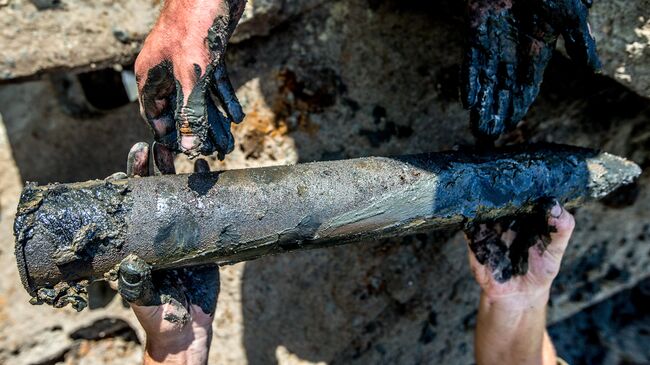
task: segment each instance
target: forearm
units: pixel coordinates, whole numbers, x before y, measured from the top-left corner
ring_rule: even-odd
[[[545,290],[536,297],[520,298],[489,298],[482,293],[478,315],[475,338],[475,350],[477,365],[501,364],[534,365],[557,365],[557,360],[555,350],[546,331],[546,307],[549,293]]]
[[[168,17],[172,19],[177,19],[179,15],[191,17],[187,19],[193,21],[203,19],[205,14],[210,14],[211,17],[222,16],[228,17],[227,22],[231,23],[228,30],[231,33],[243,14],[247,0],[165,0],[161,13],[164,17]],[[199,27],[195,25],[192,27]]]

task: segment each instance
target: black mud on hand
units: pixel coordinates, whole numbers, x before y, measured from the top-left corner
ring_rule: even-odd
[[[128,302],[140,306],[158,306],[168,304],[173,308],[166,312],[164,319],[170,322],[184,324],[191,320],[190,305],[198,305],[205,314],[214,315],[219,289],[219,274],[217,265],[197,266],[193,267],[152,271],[150,266],[135,255],[130,255],[122,261],[119,267],[118,276],[118,292]]]
[[[513,15],[510,2],[498,2],[487,0],[470,0],[468,4],[470,29],[469,42],[462,69],[461,95],[464,106],[470,110],[471,127],[474,134],[481,137],[487,137],[498,136],[505,132],[510,117],[512,113],[514,92],[516,82],[518,33],[516,21]]]
[[[565,42],[565,47],[568,54],[575,62],[589,67],[594,71],[600,71],[602,65],[597,52],[596,42],[591,32],[590,25],[588,21],[589,11],[592,5],[592,0],[547,0],[542,3],[542,10],[548,20],[561,34]]]
[[[176,94],[177,104],[175,117],[181,143],[181,150],[192,157],[199,154],[208,155],[217,151],[218,158],[222,159],[234,149],[234,140],[231,130],[231,123],[240,123],[245,117],[243,110],[228,76],[227,70],[224,59],[228,41],[241,14],[241,2],[231,1],[229,5],[228,15],[217,16],[208,32],[205,42],[208,46],[211,60],[204,70],[197,64],[193,65],[196,79],[196,83],[185,101],[181,84],[176,80]],[[183,136],[195,136],[193,146],[184,146],[182,142]],[[219,105],[225,110],[226,116],[220,111]]]
[[[488,267],[496,281],[503,283],[509,280],[514,276],[522,276],[528,272],[528,265],[529,247],[536,246],[543,250],[547,247],[551,240],[550,235],[552,227],[548,227],[548,219],[551,209],[559,203],[553,198],[546,198],[539,201],[537,207],[533,213],[516,217],[505,218],[469,224],[465,228],[465,233],[469,241],[469,246],[479,263]]]
[[[461,75],[461,97],[464,107],[470,110],[470,122],[472,131],[478,140],[495,140],[502,134],[514,129],[523,118],[538,95],[544,72],[553,53],[558,36],[562,34],[567,42],[567,50],[573,59],[596,70],[600,68],[594,40],[589,31],[588,17],[588,6],[580,0],[468,0],[469,35]]]
[[[174,112],[176,104],[175,87],[172,62],[168,60],[164,60],[147,71],[146,81],[139,92],[140,110],[142,118],[146,121],[154,136],[154,140],[176,150],[178,149],[177,129],[174,119]],[[138,84],[142,80],[138,78]]]
[[[231,132],[231,122],[239,123],[243,120],[244,114],[229,80],[224,81],[222,76],[221,82],[229,86],[216,86],[215,72],[222,74],[226,71],[218,71],[220,67],[226,68],[221,64],[216,66],[208,65],[204,73],[199,66],[194,64],[197,80],[186,100],[184,98],[183,89],[180,83],[176,81],[176,105],[175,118],[177,125],[180,148],[183,152],[193,157],[199,154],[208,155],[216,151],[220,160],[234,149],[234,138]],[[183,136],[193,136],[193,145],[183,145]],[[231,118],[227,117],[219,109],[215,102],[216,98]]]
[[[231,123],[240,123],[245,116],[229,78],[224,59],[228,40],[232,34],[243,12],[246,0],[227,0],[219,3],[219,8],[212,24],[204,36],[159,40],[171,34],[176,34],[174,24],[160,31],[155,27],[149,37],[155,41],[146,42],[136,63],[142,116],[146,119],[154,134],[156,142],[163,145],[173,152],[182,152],[192,157],[199,155],[209,155],[216,152],[221,160],[234,149],[234,139],[231,132]],[[171,42],[186,42],[183,46],[170,46],[174,52],[158,45]],[[198,47],[205,58],[195,56]],[[185,47],[192,51],[184,52]],[[185,29],[181,25],[179,30]]]

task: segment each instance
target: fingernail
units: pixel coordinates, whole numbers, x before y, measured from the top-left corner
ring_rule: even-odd
[[[550,215],[555,218],[559,218],[561,215],[563,210],[559,203],[556,199],[554,206],[553,206],[550,211]]]
[[[198,144],[198,138],[194,135],[182,135],[181,138],[180,144],[183,151],[190,151],[196,148]]]

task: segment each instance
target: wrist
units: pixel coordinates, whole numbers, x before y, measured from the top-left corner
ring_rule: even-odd
[[[196,32],[201,34],[202,38],[207,35],[207,30],[212,24],[219,11],[219,1],[209,0],[166,0],[154,28],[159,30],[183,34],[183,36],[192,35]]]
[[[545,309],[547,305],[550,295],[550,288],[544,288],[534,291],[521,292],[508,294],[496,295],[488,293],[484,291],[481,292],[481,306],[483,306],[490,310],[516,313],[538,309]]]
[[[206,325],[202,325],[195,323],[190,323],[176,330],[161,331],[147,331],[145,351],[145,359],[156,360],[144,363],[149,364],[157,364],[158,362],[168,364],[202,364],[207,363],[207,358],[211,342],[212,334],[212,329],[211,324]]]
[[[158,364],[171,364],[178,365],[203,364],[207,363],[211,337],[210,334],[199,334],[196,336],[184,336],[180,337],[172,336],[167,336],[167,338],[155,337],[147,337],[145,349],[145,364],[149,365]]]

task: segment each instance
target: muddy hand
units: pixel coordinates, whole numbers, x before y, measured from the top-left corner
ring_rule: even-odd
[[[167,336],[176,337],[190,336],[197,328],[211,335],[211,327],[219,291],[219,274],[217,265],[211,265],[155,271],[145,262],[136,256],[132,255],[124,259],[120,265],[117,278],[118,290],[124,299],[131,303],[136,315],[149,337],[163,339]],[[128,154],[127,173],[130,177],[149,175],[149,146],[145,143],[137,143]],[[199,173],[210,171],[206,161],[199,158],[195,163],[195,171]],[[173,161],[163,161],[159,164],[165,171],[160,173],[174,173]]]
[[[544,72],[553,53],[559,35],[563,35],[567,51],[574,60],[597,70],[601,67],[596,51],[595,41],[592,37],[587,19],[590,0],[468,0],[469,38],[462,71],[461,96],[464,107],[470,110],[470,120],[472,131],[479,140],[495,140],[499,135],[514,129],[524,116],[538,95]]]
[[[155,140],[172,151],[180,151],[192,156],[200,154],[208,155],[216,151],[221,159],[233,149],[234,141],[230,129],[231,122],[238,123],[243,120],[244,114],[229,79],[224,59],[227,43],[243,12],[246,0],[167,0],[157,22],[146,40],[135,64],[135,71],[138,85],[141,114],[154,132]],[[217,104],[222,107],[226,115],[219,110]]]
[[[538,211],[528,216],[471,224],[465,231],[468,240],[470,265],[476,279],[488,297],[498,297],[517,294],[525,295],[547,291],[560,268],[561,260],[573,230],[575,223],[572,215],[568,212],[553,198],[540,202]]]

